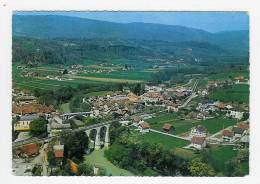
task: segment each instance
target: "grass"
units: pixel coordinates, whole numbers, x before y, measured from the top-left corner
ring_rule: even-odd
[[[233,147],[231,146],[223,146],[221,147],[217,147],[211,148],[211,150],[210,154],[212,158],[214,161],[215,167],[219,170],[223,171],[225,166],[225,162],[229,161],[233,158],[237,156],[237,150],[233,150]]]
[[[211,92],[209,96],[211,99],[218,100],[225,102],[236,102],[249,103],[249,85],[245,84],[237,84],[239,85],[234,85],[230,88],[224,89],[218,89]]]
[[[91,92],[86,94],[87,97],[96,96],[104,96],[108,94],[108,93],[112,91],[98,91],[96,92]]]
[[[244,76],[245,78],[249,78],[249,71],[243,71],[239,72],[229,72],[221,73],[213,74],[209,75],[208,79],[211,80],[226,80],[230,78],[233,79],[235,77],[240,76]]]
[[[244,174],[247,175],[249,174],[249,162],[244,162],[242,163],[241,164],[241,168]]]
[[[147,142],[153,143],[157,143],[162,145],[165,149],[169,149],[169,150],[177,148],[183,147],[189,144],[189,141],[183,140],[176,138],[161,134],[153,132],[148,132],[150,133],[143,134],[141,135],[140,133],[140,139]]]
[[[60,108],[62,112],[67,113],[72,112],[70,110],[69,103],[66,103],[62,104]]]
[[[106,171],[107,175],[112,174],[114,176],[121,176],[119,175],[128,176],[132,176],[134,175],[130,172],[126,170],[120,168],[114,165],[104,157],[104,148],[100,150],[96,150],[94,151],[89,155],[85,156],[85,162],[92,165],[96,164],[107,170]]]
[[[105,82],[118,83],[142,83],[145,81],[141,80],[136,80],[124,79],[112,78],[98,77],[82,76],[74,76],[71,78],[77,79],[81,79],[93,81]]]
[[[190,131],[191,128],[197,125],[204,125],[207,129],[207,130],[210,134],[214,134],[222,129],[233,125],[237,122],[233,119],[229,119],[221,117],[205,120],[200,121],[196,120],[179,120],[175,118],[177,118],[177,114],[173,113],[161,113],[155,117],[147,120],[148,123],[150,124],[151,128],[161,131],[163,126],[165,123],[169,123],[173,125],[175,129],[173,132],[175,134],[182,134],[186,132]]]

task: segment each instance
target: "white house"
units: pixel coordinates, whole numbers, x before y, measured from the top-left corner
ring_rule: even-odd
[[[193,137],[192,138],[191,143],[191,147],[195,147],[193,148],[200,150],[206,147],[206,138],[204,137],[199,137],[195,136]]]
[[[231,117],[239,120],[242,119],[244,112],[233,111],[229,111],[226,115],[227,117]]]
[[[148,123],[146,122],[141,122],[138,127],[138,129],[139,129],[141,133],[146,133],[150,131],[150,127]]]
[[[192,128],[191,129],[190,135],[191,139],[193,137],[206,137],[207,133],[206,132],[206,128],[205,127],[201,125],[198,125]]]

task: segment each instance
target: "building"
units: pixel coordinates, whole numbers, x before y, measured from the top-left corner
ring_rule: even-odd
[[[141,133],[146,133],[150,131],[150,126],[146,121],[145,123],[144,121],[140,123],[138,127],[138,129],[139,129]]]
[[[191,143],[191,147],[194,147],[196,149],[201,150],[206,147],[206,138],[204,137],[200,137],[194,136],[193,138],[192,136]]]
[[[244,130],[238,127],[233,127],[234,136],[239,138],[240,136],[241,138],[244,132]]]
[[[228,142],[232,141],[234,136],[234,132],[233,132],[229,130],[224,130],[222,133],[222,137],[223,141]]]
[[[158,92],[146,92],[148,93],[144,93],[141,97],[141,101],[142,100],[147,103],[147,102],[151,102],[149,103],[153,102],[155,103],[163,100],[163,99],[162,95]]]
[[[34,143],[30,143],[32,144],[27,144],[20,147],[15,150],[15,154],[19,156],[26,157],[35,156],[39,154],[39,148],[38,144]]]
[[[239,120],[242,119],[244,113],[243,112],[233,111],[228,111],[226,115],[228,117],[234,118]]]
[[[58,162],[60,163],[58,164],[62,164],[62,162],[64,155],[64,145],[54,145],[53,148],[54,154],[57,161]]]
[[[173,129],[173,126],[171,124],[167,123],[165,123],[162,128],[163,128],[164,131],[168,132]]]
[[[201,125],[198,125],[192,128],[191,129],[190,135],[191,139],[193,137],[206,137],[207,133],[206,132],[206,128],[205,127]]]
[[[29,131],[30,129],[30,123],[34,120],[38,119],[40,117],[36,114],[31,114],[33,115],[26,115],[20,116],[20,118],[14,125],[14,130],[17,131]]]

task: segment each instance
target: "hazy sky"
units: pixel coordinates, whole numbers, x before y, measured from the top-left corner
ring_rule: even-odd
[[[18,14],[26,14],[43,15],[50,14],[70,16],[101,20],[113,22],[126,23],[135,22],[156,23],[172,25],[179,25],[196,28],[203,29],[207,31],[214,32],[222,31],[227,30],[249,30],[249,18],[246,12],[25,12],[21,13],[17,13]]]

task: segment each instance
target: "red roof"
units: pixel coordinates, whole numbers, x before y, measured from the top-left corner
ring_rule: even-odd
[[[64,156],[64,151],[62,150],[56,150],[55,152],[54,150],[55,157],[58,158],[63,158]]]
[[[39,153],[39,148],[37,144],[33,143],[32,144],[28,144],[23,146],[20,148],[22,153],[27,154],[25,155],[31,156]]]
[[[232,131],[228,130],[224,130],[223,132],[223,136],[232,137],[233,137],[234,133]]]
[[[243,122],[241,122],[236,126],[239,128],[243,130],[245,130],[249,128],[249,125]]]
[[[172,125],[168,123],[165,123],[163,127],[163,129],[170,130],[172,127]]]
[[[146,122],[144,122],[140,124],[141,128],[144,129],[149,129],[150,127],[148,123]]]
[[[191,142],[194,144],[202,145],[206,138],[204,137],[198,137],[194,136],[194,138],[193,136]]]

